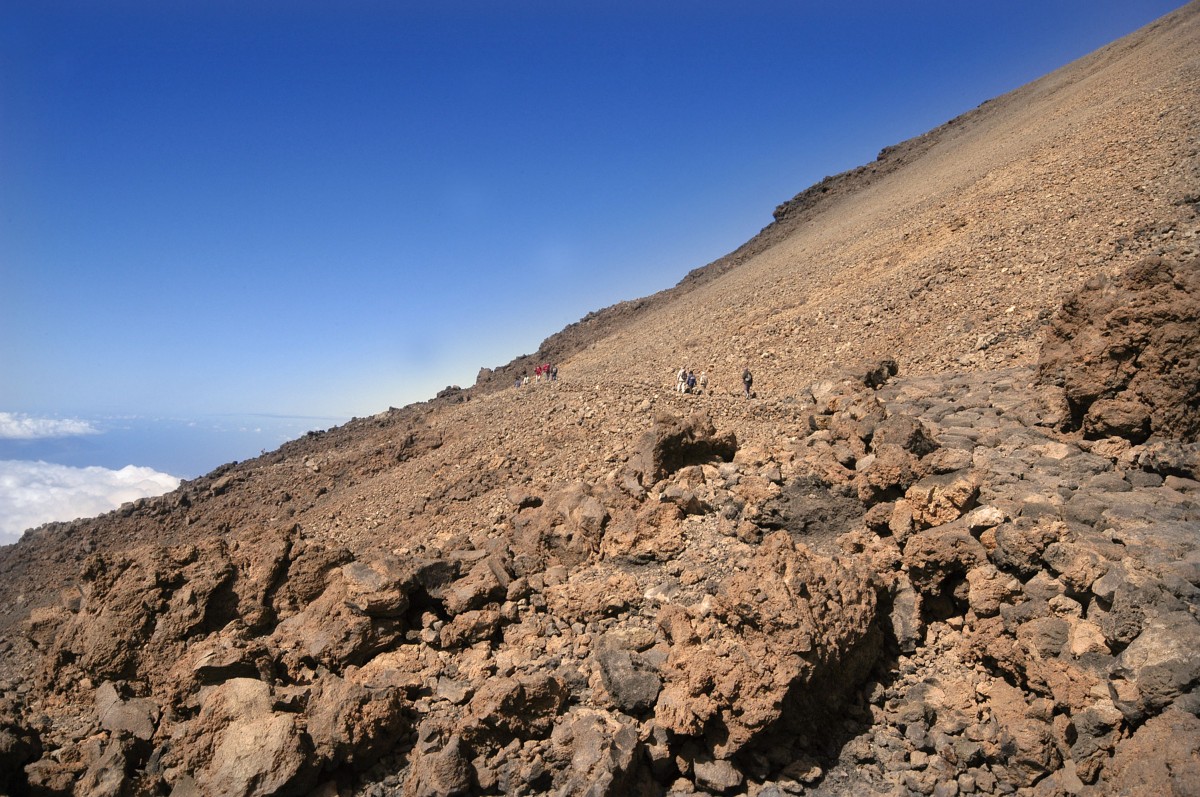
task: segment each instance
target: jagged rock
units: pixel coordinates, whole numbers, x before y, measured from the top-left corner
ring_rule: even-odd
[[[1109,700],[1101,701],[1073,714],[1071,723],[1076,738],[1069,749],[1080,777],[1085,783],[1093,783],[1104,766],[1118,740],[1117,732],[1120,728],[1124,719],[1122,714]]]
[[[990,617],[998,614],[1001,606],[1012,602],[1015,597],[1021,594],[1021,583],[1011,576],[1001,573],[992,563],[985,563],[968,571],[966,576],[968,584],[968,604],[977,617]]]
[[[718,461],[731,461],[738,448],[736,436],[731,432],[718,435],[717,431],[708,417],[696,412],[684,420],[664,412],[655,415],[653,428],[644,434],[638,445],[636,469],[644,475],[643,484],[652,483],[687,465]]]
[[[18,704],[8,696],[0,696],[0,793],[18,794],[20,788],[24,788],[24,776],[23,769],[26,764],[39,758],[42,748],[38,734],[22,722]]]
[[[393,557],[366,561],[359,560],[344,565],[340,570],[344,592],[343,602],[354,612],[377,618],[394,618],[402,616],[410,608],[406,590],[412,583],[412,573],[410,568]]]
[[[897,444],[875,445],[873,452],[856,463],[855,483],[860,501],[868,507],[884,500],[893,500],[902,496],[917,482],[927,474],[927,469],[923,467],[913,455]]]
[[[474,786],[474,772],[470,762],[469,753],[459,736],[453,735],[445,745],[438,748],[432,745],[424,745],[409,768],[409,774],[402,793],[407,797],[460,797],[471,793]]]
[[[697,785],[711,793],[722,794],[730,792],[741,786],[744,781],[744,776],[730,761],[722,759],[716,760],[701,759],[694,762],[693,767],[694,779]]]
[[[555,726],[551,741],[559,756],[569,762],[554,779],[554,794],[563,797],[578,795],[589,797],[634,797],[650,793],[645,777],[640,771],[642,750],[636,726],[629,718],[585,708],[571,709],[563,721]]]
[[[464,577],[456,581],[445,591],[444,606],[452,616],[472,609],[478,609],[490,602],[501,601],[506,598],[508,587],[512,579],[502,561],[497,557],[489,555],[477,562]]]
[[[1043,558],[1046,563],[1071,590],[1077,593],[1086,593],[1094,582],[1107,571],[1109,564],[1102,556],[1093,549],[1077,542],[1060,542],[1050,543],[1043,552]]]
[[[925,625],[922,616],[922,604],[920,595],[907,578],[898,579],[891,595],[892,605],[889,616],[893,635],[900,650],[907,653],[914,652],[922,641]]]
[[[992,756],[994,767],[1001,766],[1019,786],[1030,786],[1060,765],[1061,757],[1049,719],[1049,713],[1040,706],[1028,704],[1020,690],[1001,682],[991,684],[989,703],[1002,729],[998,744]]]
[[[160,715],[159,706],[152,700],[144,698],[124,698],[112,682],[105,682],[96,690],[95,701],[96,712],[101,727],[112,732],[127,732],[139,740],[149,741],[154,735]]]
[[[310,783],[310,751],[305,745],[297,715],[274,711],[270,687],[262,681],[238,678],[212,688],[203,698],[198,716],[187,725],[183,743],[179,747],[183,772],[189,773],[202,793],[229,795],[233,797],[269,797],[286,789],[299,790]]]
[[[979,540],[988,550],[994,565],[1028,577],[1040,571],[1043,550],[1062,535],[1062,527],[1057,524],[1040,520],[1018,519],[1010,523],[1005,523],[984,532]]]
[[[627,649],[607,637],[602,637],[595,649],[595,654],[604,686],[619,709],[625,713],[637,715],[653,708],[661,688],[661,678],[655,668],[639,653]]]
[[[1200,475],[1200,444],[1168,440],[1162,440],[1135,447],[1125,452],[1120,458],[1121,463],[1129,466],[1165,476],[1174,476],[1195,479]]]
[[[468,741],[499,734],[503,737],[542,738],[549,734],[556,718],[566,705],[568,692],[557,678],[545,675],[532,675],[520,678],[499,678],[486,681],[468,704],[468,717],[463,729],[464,739]]]
[[[971,569],[987,561],[987,553],[983,545],[964,529],[950,526],[928,529],[909,536],[903,548],[903,559],[913,583],[920,591],[927,593],[938,592],[950,578],[964,578]]]
[[[198,685],[213,685],[236,677],[255,678],[258,672],[257,659],[266,655],[266,647],[248,645],[235,634],[223,631],[191,646],[188,655],[181,662],[191,676],[180,674],[180,681],[190,686],[187,682],[193,678]]]
[[[926,477],[909,488],[904,496],[912,508],[914,522],[919,529],[942,525],[957,519],[973,506],[979,491],[978,484],[969,474],[958,472]]]
[[[1200,623],[1188,612],[1178,611],[1148,618],[1142,631],[1121,654],[1111,672],[1111,687],[1115,695],[1114,704],[1129,718],[1136,721],[1148,714],[1156,713],[1168,705],[1181,694],[1200,682]]]
[[[794,544],[785,532],[767,535],[746,568],[721,586],[711,612],[721,625],[708,620],[693,621],[679,606],[669,605],[660,613],[659,622],[671,640],[671,650],[663,667],[664,685],[654,712],[657,724],[678,734],[706,738],[716,758],[729,758],[780,717],[786,701],[835,699],[837,694],[812,694],[808,690],[831,687],[831,679],[842,689],[852,688],[878,652],[874,592],[864,574],[847,565],[813,555],[805,546]]]
[[[1119,435],[1140,443],[1151,433],[1193,440],[1200,429],[1200,388],[1192,376],[1200,366],[1200,257],[1183,259],[1155,257],[1145,259],[1114,278],[1095,276],[1079,291],[1065,300],[1044,341],[1039,366],[1040,379],[1064,387],[1075,427],[1092,437]]]
[[[495,609],[483,609],[464,612],[456,616],[440,630],[438,640],[440,647],[448,649],[462,647],[491,638],[499,626],[501,619],[499,611]]]
[[[143,764],[149,752],[149,745],[144,741],[119,735],[113,737],[97,751],[97,755],[80,778],[73,793],[81,797],[122,797],[131,790],[133,779],[131,774]]]
[[[919,459],[939,450],[939,445],[930,429],[918,418],[907,415],[890,415],[875,428],[870,446],[875,450],[884,445],[896,445]]]
[[[1200,720],[1195,715],[1177,711],[1168,711],[1160,716],[1150,719],[1126,742],[1119,747],[1110,764],[1106,766],[1098,786],[1101,793],[1120,795],[1151,794],[1178,797],[1195,794],[1196,786],[1200,781]]]
[[[331,765],[347,764],[357,769],[365,769],[392,747],[395,738],[408,728],[410,721],[407,715],[408,707],[400,689],[391,686],[373,689],[347,681],[329,672],[318,679],[307,706],[307,733],[312,741],[314,754]]]

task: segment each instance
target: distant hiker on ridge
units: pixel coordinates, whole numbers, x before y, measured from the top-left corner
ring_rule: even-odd
[[[743,370],[742,379],[746,398],[750,398],[752,394],[751,390],[753,382],[753,376],[748,367]]]

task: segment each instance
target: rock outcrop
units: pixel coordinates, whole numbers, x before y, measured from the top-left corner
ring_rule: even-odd
[[[1114,278],[1096,277],[1064,302],[1062,311],[1050,328],[1039,366],[1041,379],[1064,387],[1071,414],[1071,426],[1093,439],[1118,436],[1139,444],[1152,436],[1196,441],[1200,430],[1200,330],[1200,258],[1175,259],[1153,256]]]

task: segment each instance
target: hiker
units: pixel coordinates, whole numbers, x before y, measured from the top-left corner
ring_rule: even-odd
[[[550,380],[556,382],[557,380],[558,369],[556,364],[550,366]]]
[[[751,389],[753,382],[753,377],[748,367],[743,370],[742,379],[746,398],[751,398]]]
[[[696,378],[693,372],[689,370],[687,374],[686,381],[687,393],[695,393],[697,384]]]
[[[708,377],[706,371],[702,371],[698,379],[698,383],[701,393],[703,393],[707,390],[708,382]]]
[[[686,368],[681,367],[677,374],[676,390],[681,393],[685,392],[686,386]]]

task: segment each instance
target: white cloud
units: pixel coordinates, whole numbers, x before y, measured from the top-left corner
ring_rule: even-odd
[[[17,541],[24,530],[53,521],[68,521],[83,517],[91,517],[109,511],[138,498],[163,494],[177,488],[180,479],[145,467],[127,466],[118,470],[96,467],[79,468],[32,461],[0,460],[0,544],[10,544]]]
[[[16,413],[0,412],[0,439],[30,439],[62,437],[91,434],[98,434],[99,430],[86,421],[75,419],[38,418]]]

